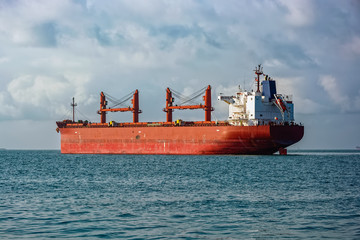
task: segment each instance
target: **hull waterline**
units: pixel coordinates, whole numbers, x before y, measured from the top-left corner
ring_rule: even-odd
[[[193,155],[232,154],[272,154],[297,142],[303,137],[304,130],[303,126],[296,125],[290,126],[278,126],[264,125],[262,126],[198,126],[190,127],[186,126],[158,127],[107,127],[91,128],[87,127],[71,128],[61,128],[61,152],[75,154],[160,154]]]

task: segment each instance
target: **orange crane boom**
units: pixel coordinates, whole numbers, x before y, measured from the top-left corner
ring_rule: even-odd
[[[132,111],[133,113],[133,122],[135,123],[139,121],[139,119],[138,115],[142,112],[139,108],[139,99],[138,94],[139,96],[139,91],[136,89],[133,95],[133,97],[132,101],[133,107],[119,108],[106,108],[107,104],[106,98],[104,93],[102,92],[101,91],[100,98],[100,109],[98,112],[101,116],[101,123],[106,123],[106,113],[109,112],[123,112]]]
[[[172,97],[172,93],[170,89],[168,87],[166,90],[166,106],[163,110],[167,113],[167,117],[166,121],[168,122],[172,122],[172,113],[174,109],[178,109],[182,110],[187,109],[204,109],[205,111],[205,121],[211,121],[211,111],[215,110],[211,107],[211,87],[209,84],[206,90],[205,89],[205,94],[203,97],[205,104],[193,105],[192,105],[172,106],[174,100]]]
[[[181,109],[179,110],[188,109],[201,109],[201,108],[205,109],[206,106],[201,104],[197,105],[192,105],[176,106],[169,106],[168,109]]]

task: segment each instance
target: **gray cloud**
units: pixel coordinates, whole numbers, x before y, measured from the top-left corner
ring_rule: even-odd
[[[29,1],[1,1],[0,17],[0,121],[11,120],[29,121],[43,119],[47,121],[61,119],[69,111],[69,102],[74,95],[79,105],[79,110],[94,121],[99,119],[96,113],[99,92],[103,90],[120,97],[137,88],[140,92],[142,111],[141,120],[156,121],[163,120],[164,89],[169,86],[181,91],[197,90],[210,83],[213,87],[214,100],[218,90],[231,89],[239,84],[251,87],[253,79],[253,66],[264,62],[264,70],[278,80],[278,87],[285,93],[294,94],[295,108],[299,122],[313,115],[340,113],[347,117],[360,119],[360,83],[353,71],[360,65],[360,26],[359,5],[356,1],[341,2],[332,0],[326,2],[313,0],[299,1],[229,1],[225,2],[213,1],[100,1],[81,0]],[[214,102],[220,119],[226,118],[226,106]],[[188,113],[177,113],[189,117],[203,118],[203,113],[192,111]],[[335,79],[332,85],[325,82]]]
[[[36,42],[38,46],[43,47],[56,47],[57,45],[57,35],[56,24],[52,22],[46,22],[34,27],[33,32],[37,39]]]

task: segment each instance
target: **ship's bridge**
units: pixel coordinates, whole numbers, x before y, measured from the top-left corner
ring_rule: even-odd
[[[276,85],[275,81],[266,75],[265,80],[261,84],[261,91],[240,91],[233,96],[227,96],[220,94],[217,99],[226,102],[229,106],[229,112],[228,121],[234,125],[260,125],[272,123],[281,124],[294,122],[294,107],[292,99],[292,95],[284,95],[276,93]]]

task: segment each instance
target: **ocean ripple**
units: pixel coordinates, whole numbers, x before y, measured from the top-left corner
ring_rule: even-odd
[[[192,156],[114,155],[63,155],[58,151],[0,151],[0,239],[7,239],[119,239],[269,239],[307,239],[311,238],[356,239],[360,237],[360,155],[356,152],[312,151],[291,153],[287,156]]]

